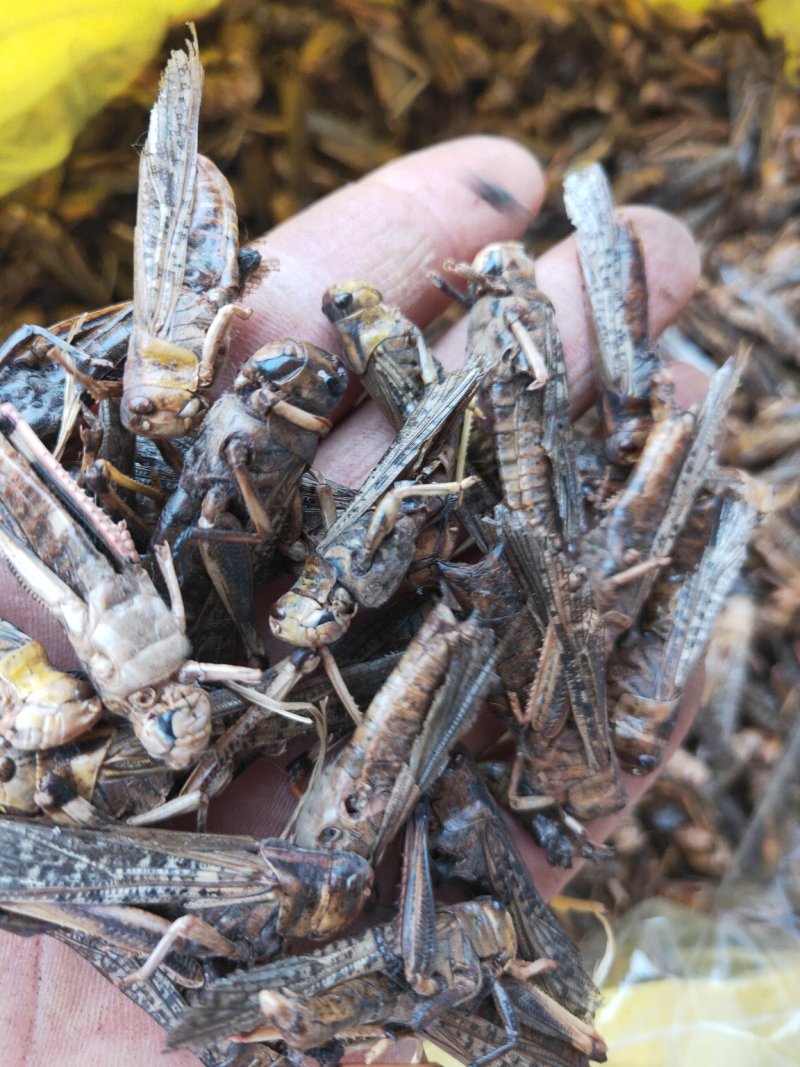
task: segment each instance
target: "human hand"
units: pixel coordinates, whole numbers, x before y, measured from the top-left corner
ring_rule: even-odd
[[[238,328],[231,362],[239,364],[265,341],[292,335],[337,351],[336,334],[319,311],[322,292],[332,283],[350,277],[367,278],[423,328],[445,307],[446,297],[429,283],[424,271],[440,269],[444,259],[468,260],[489,241],[517,238],[527,218],[500,214],[471,190],[470,174],[504,188],[535,216],[545,192],[541,170],[526,150],[511,141],[488,137],[474,137],[448,142],[401,159],[336,192],[255,243],[266,259],[277,259],[281,267],[244,298],[255,314]],[[22,939],[4,934],[0,938],[0,1026],[4,1064],[22,1067],[53,1063],[63,1067],[83,1067],[88,1058],[120,1067],[151,1067],[164,1046],[164,1032],[82,960],[52,938]],[[649,323],[654,338],[677,316],[692,294],[700,267],[692,240],[679,222],[652,208],[628,208],[623,212],[634,224],[643,242],[649,288]],[[584,410],[592,397],[591,341],[574,241],[569,238],[538,259],[536,280],[555,306],[569,369],[575,410]],[[252,765],[211,808],[209,830],[264,835],[280,831],[295,801],[276,763],[265,758]],[[357,486],[389,443],[393,433],[374,404],[366,403],[343,418],[321,447],[315,464],[326,476]],[[57,623],[38,614],[6,573],[0,586],[8,619],[38,638],[67,666],[70,658]],[[533,844],[518,837],[533,872],[546,897],[559,890],[571,873],[550,868]],[[448,370],[463,360],[466,330],[464,320],[446,335],[435,352]],[[703,391],[701,376],[687,369],[679,383],[685,403],[696,399]],[[676,746],[698,704],[697,689],[686,700],[672,746]],[[600,840],[626,815],[623,811],[589,828],[593,839]],[[626,778],[631,805],[652,780]],[[190,1053],[171,1053],[169,1067],[187,1067],[198,1062]]]

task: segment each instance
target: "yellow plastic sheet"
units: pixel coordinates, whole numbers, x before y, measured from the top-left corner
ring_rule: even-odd
[[[791,53],[796,57],[800,49],[800,0],[760,0],[754,5],[767,35],[773,37],[782,37]],[[675,6],[691,12],[700,13],[711,7],[740,2],[740,0],[700,0],[653,0],[656,6]]]
[[[780,878],[772,887],[741,888],[737,903],[707,916],[657,899],[640,905],[626,916],[617,932],[617,952],[610,983],[603,990],[603,1002],[595,1022],[609,1047],[608,1067],[789,1067],[800,1062],[800,945],[792,908],[784,896]]]
[[[87,120],[114,96],[126,88],[159,48],[168,24],[201,15],[216,6],[218,0],[32,0],[14,5],[9,1],[4,12],[0,34],[0,196],[61,161],[67,155],[75,137]]]
[[[708,979],[674,979],[658,980],[604,992],[604,1003],[595,1024],[609,1045],[608,1067],[736,1067],[784,1067],[800,1063],[800,1029],[798,1025],[798,1003],[800,999],[800,958],[796,955],[786,960],[787,966],[763,974],[719,981]]]

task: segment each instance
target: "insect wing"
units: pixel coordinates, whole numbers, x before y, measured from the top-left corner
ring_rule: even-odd
[[[197,133],[203,78],[196,43],[188,41],[187,52],[173,51],[163,76],[158,97],[151,113],[147,139],[140,160],[137,217],[134,245],[134,318],[136,326],[149,335],[168,337],[184,278],[190,236],[197,170]]]
[[[183,850],[146,846],[144,833],[134,840],[121,833],[114,835],[85,830],[45,827],[25,820],[1,819],[0,824],[0,900],[11,902],[40,901],[82,904],[140,904],[145,906],[165,903],[215,905],[265,899],[275,888],[275,878],[259,859],[243,850],[207,851],[195,841],[196,835],[173,835],[168,844],[182,838]]]
[[[580,261],[595,325],[601,359],[600,374],[604,388],[617,394],[642,397],[647,395],[653,370],[653,358],[648,348],[647,327],[647,297],[641,246],[629,225],[616,221],[610,186],[601,165],[594,165],[569,172],[564,182],[564,200],[569,217],[575,227]]]
[[[340,517],[317,547],[320,554],[357,519],[378,502],[398,479],[413,476],[420,468],[426,456],[433,452],[476,391],[480,380],[480,372],[477,366],[471,365],[449,375],[443,382],[430,388],[409,418],[392,444],[364,483],[354,501]]]

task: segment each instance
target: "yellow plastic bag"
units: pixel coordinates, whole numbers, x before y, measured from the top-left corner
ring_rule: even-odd
[[[75,137],[89,118],[130,83],[157,51],[169,23],[200,15],[214,8],[219,0],[33,0],[28,4],[8,5],[0,34],[0,196],[58,163],[68,154]]]
[[[767,35],[771,37],[783,37],[788,50],[795,58],[800,50],[800,0],[758,0],[755,7]],[[740,2],[740,0],[689,0],[654,0],[658,6],[676,6],[688,11],[700,13],[711,7]]]
[[[595,1022],[609,1047],[608,1067],[784,1067],[800,1063],[800,949],[790,913],[781,916],[781,904],[754,896],[743,896],[742,907],[710,916],[675,907],[662,900],[643,904],[627,915],[618,933],[618,957],[614,967],[614,985],[603,989],[603,1003]]]

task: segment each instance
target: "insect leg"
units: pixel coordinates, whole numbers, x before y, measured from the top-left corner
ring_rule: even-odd
[[[486,1053],[470,1063],[469,1067],[484,1067],[515,1047],[519,1041],[520,1035],[513,1004],[509,995],[498,979],[492,984],[492,996],[504,1028],[506,1042],[500,1046]]]
[[[252,315],[252,309],[233,304],[228,304],[220,308],[212,321],[204,340],[202,353],[198,368],[198,378],[200,387],[205,388],[211,385],[214,377],[216,362],[220,354],[226,350],[233,319],[235,317],[246,319]]]
[[[423,800],[417,806],[406,827],[401,888],[400,914],[400,943],[406,979],[416,993],[427,995],[434,994],[439,986],[430,976],[436,948],[436,919],[428,841],[428,832],[430,816],[428,801]]]
[[[126,976],[122,981],[123,984],[132,984],[151,978],[157,969],[171,952],[176,944],[182,941],[194,942],[208,949],[211,953],[236,960],[242,957],[242,948],[220,934],[213,926],[196,916],[187,914],[174,921],[139,969]]]

